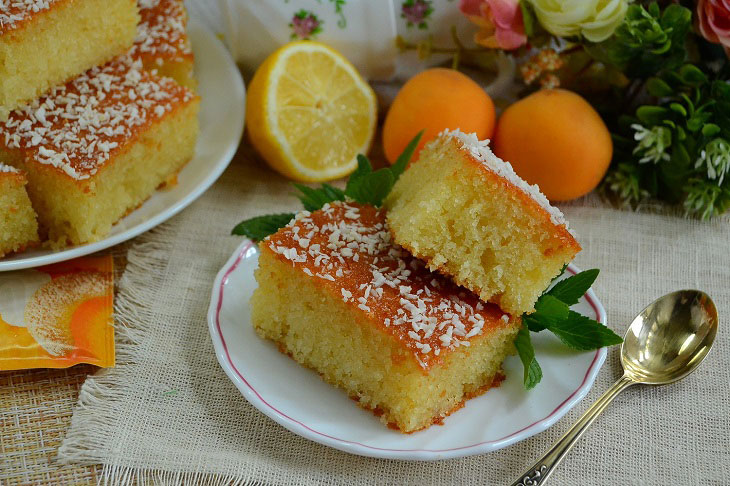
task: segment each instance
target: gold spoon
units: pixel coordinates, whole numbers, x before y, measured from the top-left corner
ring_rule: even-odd
[[[681,290],[663,296],[648,306],[634,319],[626,333],[621,349],[621,361],[624,371],[623,376],[593,404],[563,437],[516,482],[511,486],[537,486],[543,484],[573,445],[595,419],[613,400],[617,395],[628,387],[635,384],[661,385],[676,382],[695,370],[707,355],[714,342],[718,325],[718,314],[715,305],[709,296],[703,292],[695,290]]]

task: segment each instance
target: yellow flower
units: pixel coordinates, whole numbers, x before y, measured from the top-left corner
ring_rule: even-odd
[[[623,20],[628,6],[628,0],[527,0],[534,8],[535,13],[540,23],[546,30],[555,35],[564,37],[581,35],[590,42],[600,42],[610,37]]]

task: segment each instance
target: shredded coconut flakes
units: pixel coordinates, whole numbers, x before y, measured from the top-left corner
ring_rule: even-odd
[[[503,313],[494,305],[481,303],[476,296],[456,286],[444,278],[430,272],[404,249],[393,242],[382,210],[353,203],[335,202],[312,214],[305,211],[298,214],[288,226],[266,239],[264,244],[307,275],[330,281],[336,295],[380,322],[413,352],[422,367],[428,368],[444,349],[452,350],[460,346],[469,346],[469,339],[482,334],[486,323],[494,324],[504,320]]]
[[[22,22],[26,20],[36,13],[49,9],[56,0],[0,0],[0,35],[5,31],[13,30]]]
[[[20,173],[20,170],[17,169],[11,166],[0,163],[0,173]]]
[[[182,1],[176,0],[138,0],[141,20],[138,26],[134,45],[129,53],[135,58],[140,58],[144,56],[166,56],[178,61],[192,54],[186,33],[186,12]]]
[[[102,66],[93,68],[66,84],[52,88],[48,94],[11,112],[7,121],[0,123],[0,144],[4,144],[8,149],[19,149],[25,152],[26,156],[42,164],[54,166],[73,179],[81,180],[90,178],[109,160],[113,153],[145,126],[163,117],[177,105],[188,102],[195,96],[192,92],[179,86],[171,79],[155,77],[143,71],[140,61],[133,61],[127,57],[120,57]]]

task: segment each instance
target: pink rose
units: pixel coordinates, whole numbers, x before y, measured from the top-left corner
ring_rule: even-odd
[[[513,50],[527,43],[527,38],[524,31],[522,15],[518,0],[461,0],[460,9],[473,23],[480,27],[480,31],[476,33],[474,38],[475,42],[486,47]]]
[[[730,0],[699,0],[697,4],[697,14],[699,30],[704,37],[710,42],[722,44],[727,50],[730,49]]]

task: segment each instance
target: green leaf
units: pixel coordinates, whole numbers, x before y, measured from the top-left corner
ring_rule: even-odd
[[[556,335],[563,343],[572,348],[578,350],[591,350],[620,343],[624,341],[610,329],[594,320],[573,311],[570,311],[567,319],[552,324],[548,329]]]
[[[669,108],[673,111],[683,116],[687,116],[687,112],[685,108],[679,103],[673,102],[674,103],[670,103]]]
[[[542,371],[536,359],[534,350],[530,336],[530,331],[523,325],[520,329],[514,343],[519,356],[523,364],[524,371],[523,378],[525,389],[532,389],[541,381],[542,375]]]
[[[679,74],[683,81],[687,84],[693,86],[697,86],[705,83],[708,81],[707,77],[700,69],[695,66],[691,64],[684,64],[679,70]]]
[[[707,123],[709,124],[704,125],[702,129],[702,134],[707,137],[711,137],[715,135],[721,131],[720,127],[718,125],[711,123]]]
[[[406,169],[417,147],[424,132],[422,129],[409,143],[397,159],[395,163],[389,168],[392,173],[394,182],[397,181],[400,176]]]
[[[554,297],[543,293],[535,304],[535,311],[531,314],[523,314],[523,320],[531,332],[539,332],[551,326],[551,325],[567,318],[569,310],[569,306]]]
[[[295,216],[293,213],[282,213],[256,217],[243,221],[234,227],[231,234],[236,235],[244,235],[255,241],[261,241],[266,237],[277,232],[281,228],[287,225]]]
[[[366,156],[362,154],[357,155],[358,166],[354,172],[350,176],[347,182],[345,191],[345,195],[350,195],[352,191],[352,186],[359,183],[362,178],[368,174],[372,173],[372,166],[369,160]]]
[[[523,324],[532,332],[540,332],[547,328],[540,320],[539,316],[534,313],[530,314],[523,314],[522,319]]]
[[[321,189],[332,201],[337,200],[345,200],[345,195],[344,191],[338,188],[325,183],[321,185]]]
[[[649,105],[643,105],[638,108],[636,112],[637,117],[645,124],[650,126],[659,124],[669,115],[670,111],[667,109],[659,106]]]
[[[535,24],[535,17],[527,1],[520,1],[519,4],[521,10],[523,21],[524,32],[527,38],[532,36],[534,32]]]
[[[384,199],[388,194],[394,184],[394,176],[389,168],[384,168],[366,175],[357,180],[347,191],[347,196],[360,203],[369,204],[376,206],[381,206]]]
[[[344,200],[344,193],[338,189],[331,186],[325,185],[318,189],[315,189],[305,185],[294,183],[294,187],[302,194],[297,194],[297,196],[303,204],[305,210],[312,212],[322,208],[325,204],[337,200]]]
[[[646,84],[647,91],[653,96],[658,97],[665,97],[670,96],[675,92],[666,82],[661,79],[655,77],[649,79]]]
[[[589,269],[581,272],[566,279],[560,281],[546,293],[554,297],[569,306],[576,304],[579,300],[588,290],[596,279],[599,273],[599,269]]]
[[[656,3],[658,2],[653,2],[649,5],[648,9],[648,13],[652,16],[655,17],[658,17],[660,13],[660,9],[658,4]]]

